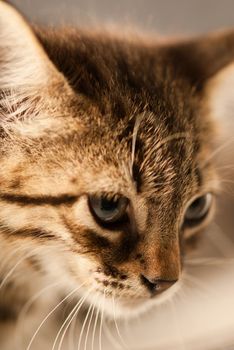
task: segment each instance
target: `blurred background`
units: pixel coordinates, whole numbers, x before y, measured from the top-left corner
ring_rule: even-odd
[[[133,26],[148,31],[153,31],[162,34],[191,34],[202,33],[213,30],[232,26],[234,27],[234,0],[133,0],[10,0],[14,4],[31,19],[41,23],[58,24],[70,23],[81,26],[83,25],[110,24],[118,24],[128,26]]]

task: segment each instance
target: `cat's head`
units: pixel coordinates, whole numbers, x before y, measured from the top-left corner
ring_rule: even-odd
[[[227,77],[233,76],[232,68],[218,73],[234,56],[234,34],[226,33],[196,40],[159,44],[148,40],[124,39],[81,33],[74,30],[37,30],[33,32],[17,12],[1,1],[0,6],[0,106],[1,148],[0,173],[0,214],[1,234],[6,240],[27,247],[29,254],[27,259],[36,261],[37,273],[55,276],[69,286],[77,287],[82,284],[82,295],[85,291],[87,299],[112,314],[113,298],[116,304],[116,316],[132,313],[151,305],[163,295],[175,290],[183,269],[183,260],[187,245],[207,224],[213,217],[216,193],[219,189],[219,183],[212,157],[215,145],[214,138],[215,129],[212,116],[223,114],[231,95]]]

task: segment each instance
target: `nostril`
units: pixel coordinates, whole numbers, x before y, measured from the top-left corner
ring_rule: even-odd
[[[152,280],[148,278],[143,275],[141,275],[141,280],[142,282],[147,288],[151,293],[154,293],[157,288],[157,282],[154,281],[156,280]]]
[[[178,281],[176,280],[165,280],[157,278],[156,279],[152,279],[148,278],[144,275],[141,275],[141,280],[144,285],[145,285],[152,295],[155,295],[160,293],[166,290],[176,283]]]

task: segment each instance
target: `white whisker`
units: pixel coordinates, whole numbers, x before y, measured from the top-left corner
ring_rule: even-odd
[[[57,304],[47,315],[39,325],[37,329],[34,333],[26,349],[26,350],[30,350],[31,347],[33,342],[40,330],[44,324],[48,319],[60,306],[65,301],[72,295],[78,291],[81,287],[87,283],[88,282],[84,282],[77,288],[73,290]]]
[[[99,331],[99,350],[102,350],[102,333],[103,323],[104,309],[105,297],[106,299],[105,292],[107,290],[104,290],[104,294],[102,299],[101,312],[100,326]]]
[[[63,333],[60,340],[58,347],[58,350],[61,349],[64,338],[69,327],[73,320],[77,314],[76,312],[79,307],[80,303],[84,300],[83,299],[82,297],[76,304],[71,311],[62,324],[55,338],[52,348],[52,350],[54,350],[57,343],[59,337],[63,329],[64,329]]]
[[[75,339],[75,335],[77,320],[77,313],[71,323],[71,325],[69,331],[69,336],[68,345],[69,343],[68,349],[72,349],[76,347],[74,345]]]
[[[101,300],[100,300],[96,314],[96,315],[93,328],[92,341],[92,345],[91,349],[94,350],[95,335],[97,328],[98,319],[100,312],[100,310]]]
[[[228,237],[225,233],[221,231],[221,229],[218,224],[214,223],[213,223],[211,227],[212,232],[212,236],[211,234],[207,235],[208,239],[214,244],[219,251],[219,252],[223,254],[224,257],[231,256],[233,256],[234,254],[234,243],[231,238]],[[213,230],[212,228],[213,226]]]
[[[79,338],[77,350],[81,350],[82,337],[83,337],[84,332],[86,324],[87,324],[88,318],[93,307],[93,306],[91,303],[90,305],[87,312],[84,320],[82,326],[81,331],[79,335]]]
[[[131,160],[130,173],[133,178],[133,169],[135,154],[136,146],[137,136],[140,124],[143,118],[143,114],[141,114],[136,116],[135,123],[132,136],[132,143]]]
[[[106,321],[104,319],[103,326],[104,326],[103,329],[106,335],[110,341],[116,349],[120,349],[121,347],[121,346],[118,342],[117,340],[111,332]]]
[[[1,289],[9,278],[14,272],[20,264],[31,256],[33,256],[36,250],[37,252],[38,248],[35,248],[34,250],[29,253],[25,256],[24,256],[17,261],[17,262],[9,271],[5,276],[1,282],[0,285],[0,289]]]
[[[125,342],[120,333],[120,332],[117,322],[116,318],[116,314],[115,303],[114,295],[113,293],[112,298],[113,311],[114,317],[114,321],[117,333],[120,340],[122,344],[125,349],[128,349],[128,345]]]
[[[92,292],[93,288],[90,288],[84,296],[77,302],[75,306],[71,311],[63,323],[59,330],[57,334],[53,345],[52,350],[54,350],[57,343],[59,337],[64,327],[63,335],[62,333],[62,335],[58,346],[58,350],[60,350],[61,349],[64,338],[69,327],[73,320],[78,314],[85,301],[90,293]]]
[[[17,255],[15,254],[19,251],[26,250],[24,249],[26,248],[22,249],[22,246],[18,247],[16,249],[12,249],[11,254],[8,255],[6,260],[3,260],[1,266],[0,264],[0,269],[3,270],[4,266],[7,266],[7,262],[11,262],[12,258],[13,257]],[[3,231],[7,231],[9,230],[5,230]],[[1,226],[0,227],[2,230]],[[10,234],[10,229],[9,232]]]
[[[51,289],[57,286],[62,283],[62,281],[58,281],[60,282],[53,283],[47,286],[42,289],[27,301],[24,305],[19,314],[16,322],[15,331],[16,338],[17,344],[18,346],[18,338],[16,334],[18,331],[20,326],[21,328],[23,324],[23,319],[25,318],[27,313],[30,308],[35,302],[38,298],[50,289]],[[23,333],[23,329],[22,328],[20,332],[21,334]]]
[[[214,291],[216,290],[211,289],[208,287],[198,279],[194,276],[188,275],[189,274],[184,274],[184,280],[185,280],[192,283],[194,285],[198,287],[197,290],[197,291],[202,294],[203,298],[204,296],[201,292],[202,290],[207,293],[205,294],[208,299],[210,295],[213,296],[218,297],[218,294]]]
[[[89,333],[91,328],[91,324],[93,317],[95,309],[95,304],[93,304],[92,309],[92,310],[88,324],[86,334],[84,346],[84,350],[88,349],[87,348],[88,340]]]
[[[223,144],[222,144],[218,147],[206,158],[204,162],[200,165],[201,169],[205,167],[207,164],[208,163],[217,155],[224,149],[231,145],[234,141],[234,138],[230,138]]]

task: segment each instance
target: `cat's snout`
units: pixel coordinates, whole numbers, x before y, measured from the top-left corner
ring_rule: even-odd
[[[157,279],[151,279],[144,275],[141,275],[141,280],[142,282],[147,288],[150,292],[152,296],[158,295],[159,294],[163,292],[169,288],[177,282],[177,280],[166,280],[155,278]]]

